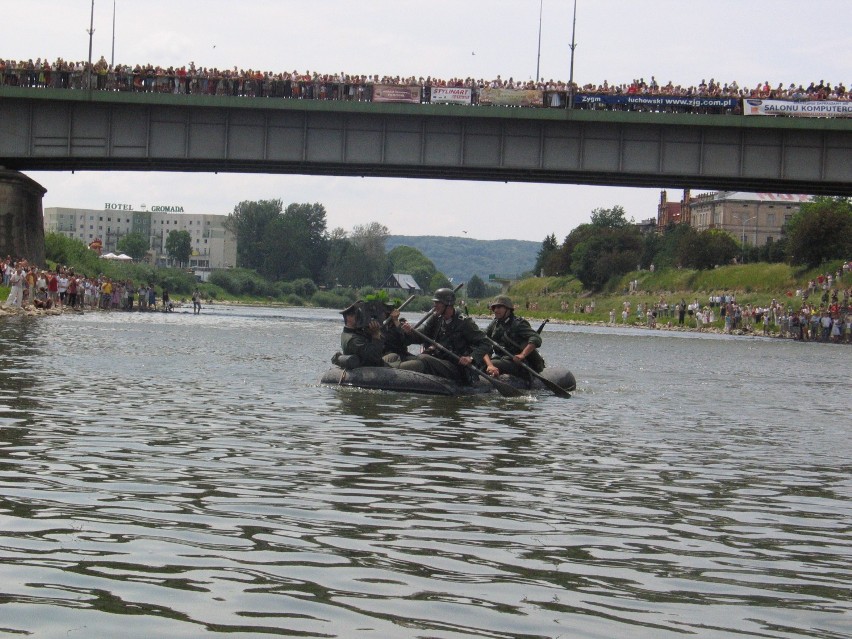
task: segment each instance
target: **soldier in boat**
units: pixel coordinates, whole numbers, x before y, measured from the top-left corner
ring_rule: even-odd
[[[529,380],[530,375],[523,365],[524,363],[539,374],[544,368],[545,362],[537,349],[542,345],[541,337],[524,318],[515,315],[513,302],[507,295],[497,295],[489,306],[495,318],[486,329],[486,335],[510,353],[511,357],[498,349],[498,354],[485,356],[486,373],[495,377],[505,373]]]
[[[391,328],[385,329],[383,324],[388,314],[396,314],[397,320],[399,313],[392,305],[386,305],[379,301],[368,301],[358,300],[342,311],[344,326],[341,336],[341,350],[343,356],[351,356],[346,362],[346,368],[369,367],[398,366],[401,357],[393,349],[399,347],[396,343],[399,339]],[[339,354],[332,360],[340,366]],[[353,360],[352,356],[358,358]]]
[[[399,368],[436,375],[461,383],[468,384],[472,381],[470,366],[482,367],[485,363],[483,358],[491,353],[491,346],[486,336],[471,318],[462,316],[455,309],[456,295],[451,288],[439,288],[433,295],[433,314],[423,327],[422,334],[449,350],[457,357],[457,362],[453,356],[434,346],[428,346],[423,353],[408,361],[401,362]],[[428,343],[409,324],[403,323],[402,328],[411,343]]]

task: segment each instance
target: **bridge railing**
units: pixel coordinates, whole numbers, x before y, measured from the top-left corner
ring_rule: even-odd
[[[424,104],[462,104],[472,106],[489,106],[626,111],[655,111],[680,113],[724,114],[741,113],[740,99],[731,97],[693,96],[644,96],[583,93],[573,93],[564,87],[545,89],[509,89],[480,86],[451,87],[423,84],[400,86],[373,83],[368,80],[343,81],[320,78],[270,76],[266,74],[191,74],[180,71],[161,73],[138,71],[74,70],[30,69],[5,67],[0,74],[0,85],[33,89],[41,88],[170,94],[276,98],[304,100],[332,100],[370,102],[404,102]]]

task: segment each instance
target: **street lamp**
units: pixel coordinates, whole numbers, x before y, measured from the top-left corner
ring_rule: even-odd
[[[574,109],[574,90],[573,86],[574,74],[574,53],[576,46],[575,40],[576,24],[576,8],[577,2],[574,0],[573,11],[572,39],[570,46],[571,55],[570,56],[570,70],[568,96],[569,101],[568,108],[570,109]]]
[[[87,32],[89,35],[88,60],[87,77],[87,89],[91,91],[91,84],[92,58],[92,42],[94,30],[93,25],[94,0],[91,1],[90,27]]]
[[[542,29],[543,0],[540,0],[539,22],[538,39],[537,63],[535,80],[536,84],[539,82],[540,64],[541,37]]]
[[[743,264],[745,261],[745,243],[746,239],[745,228],[746,224],[751,221],[757,219],[757,215],[752,216],[748,218],[744,218],[744,214],[740,213],[738,216],[741,222],[742,229],[741,230],[741,238],[742,250]]]

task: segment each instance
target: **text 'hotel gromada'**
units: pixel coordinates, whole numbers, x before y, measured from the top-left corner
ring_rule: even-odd
[[[106,202],[102,210],[52,207],[44,209],[44,226],[46,232],[56,232],[82,241],[88,245],[97,239],[101,239],[103,252],[116,252],[119,239],[131,233],[138,233],[148,240],[150,249],[147,260],[154,264],[167,265],[166,239],[171,231],[188,231],[192,248],[189,267],[202,270],[235,267],[237,238],[224,227],[227,215],[185,213],[184,206],[170,205],[137,205],[115,202]]]

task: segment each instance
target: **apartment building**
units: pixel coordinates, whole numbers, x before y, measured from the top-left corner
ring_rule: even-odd
[[[117,203],[106,203],[103,209],[82,209],[59,207],[44,208],[44,232],[57,232],[83,241],[88,245],[100,239],[102,253],[118,252],[117,245],[120,239],[130,233],[138,233],[148,239],[150,248],[147,262],[158,265],[167,265],[169,260],[165,247],[169,232],[185,230],[190,234],[192,250],[189,267],[200,271],[234,267],[236,263],[236,237],[224,227],[227,215],[185,213],[182,206],[152,206]]]

